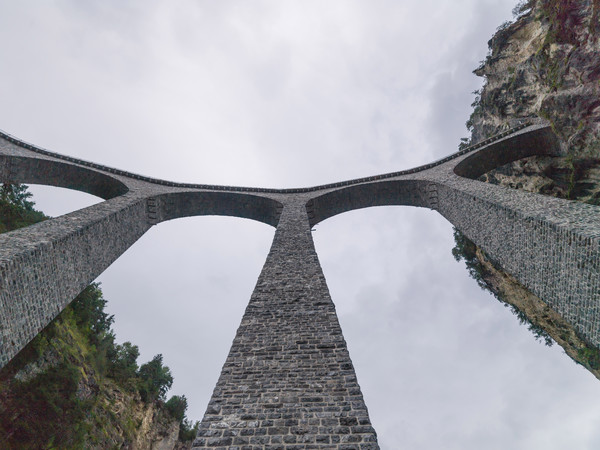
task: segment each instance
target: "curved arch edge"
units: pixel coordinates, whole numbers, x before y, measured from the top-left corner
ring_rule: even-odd
[[[514,161],[531,156],[557,156],[561,155],[561,151],[560,144],[557,137],[549,126],[548,126],[523,133],[519,133],[491,144],[468,155],[454,166],[453,170],[456,175],[471,179],[476,179],[487,172]]]
[[[376,206],[392,205],[425,207],[433,209],[437,206],[436,184],[425,180],[391,180],[366,184],[350,186],[323,194],[309,200],[306,205],[309,221],[311,227],[330,217],[353,210]]]
[[[154,224],[183,217],[210,215],[239,217],[258,221],[276,227],[283,207],[282,203],[269,197],[231,192],[205,191],[192,191],[190,192],[181,192],[167,193],[148,198],[148,213],[150,221]]]
[[[4,182],[36,184],[59,187],[80,191],[99,197],[106,200],[125,194],[130,190],[123,182],[104,173],[88,168],[64,162],[40,158],[18,156],[0,155],[0,181]]]

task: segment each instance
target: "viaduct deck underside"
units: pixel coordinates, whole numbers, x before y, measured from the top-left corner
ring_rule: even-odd
[[[4,134],[0,134],[0,182],[46,184],[84,191],[106,199],[102,203],[0,236],[0,367],[6,364],[80,292],[152,226],[163,221],[194,215],[227,215],[258,220],[277,228],[274,241],[214,392],[195,443],[195,448],[264,448],[319,448],[374,449],[378,446],[309,231],[313,225],[342,212],[378,205],[413,205],[437,210],[521,283],[556,310],[593,344],[600,347],[600,208],[589,205],[494,186],[475,180],[484,172],[529,155],[555,155],[561,153],[556,139],[547,124],[524,124],[439,161],[409,170],[308,188],[272,189],[184,184],[157,180],[46,151]]]

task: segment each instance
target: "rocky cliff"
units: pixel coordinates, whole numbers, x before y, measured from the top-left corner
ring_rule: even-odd
[[[184,443],[179,441],[180,420],[176,419],[161,400],[142,400],[135,378],[125,380],[114,376],[107,370],[104,350],[90,342],[72,309],[68,308],[39,335],[0,372],[0,448],[78,448],[101,449],[111,448],[168,450],[190,448],[191,442]]]
[[[499,168],[482,176],[480,180],[513,188],[600,205],[600,0],[532,0],[520,2],[514,9],[515,20],[501,25],[489,43],[489,55],[473,73],[484,78],[484,85],[473,104],[474,110],[466,125],[471,132],[470,143],[475,143],[500,132],[529,118],[541,117],[549,121],[561,144],[563,156],[526,158]],[[482,278],[490,289],[502,300],[512,305],[536,327],[542,328],[575,360],[583,365],[600,379],[600,353],[577,335],[573,329],[543,302],[490,262],[481,250],[477,249],[476,255]]]

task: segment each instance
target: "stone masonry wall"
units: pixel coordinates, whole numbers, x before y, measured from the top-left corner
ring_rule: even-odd
[[[439,211],[463,233],[485,251],[488,256],[533,293],[542,299],[569,322],[586,338],[600,348],[600,226],[600,208],[585,204],[510,189],[477,181],[457,177],[453,180],[438,186]]]
[[[29,227],[0,235],[0,367],[4,365],[88,285],[141,236],[150,226],[146,218],[146,201],[122,196],[61,217],[36,224]]]

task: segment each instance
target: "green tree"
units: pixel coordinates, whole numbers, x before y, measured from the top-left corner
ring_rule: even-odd
[[[29,200],[33,195],[27,191],[27,185],[4,183],[0,187],[0,233],[10,231],[39,222],[47,218],[43,213],[34,209],[34,202]]]
[[[110,351],[107,356],[109,360],[109,364],[108,375],[117,381],[123,382],[136,377],[138,368],[137,359],[139,356],[139,349],[137,345],[134,345],[129,342],[126,342],[121,345],[115,345]]]
[[[201,422],[197,421],[193,422],[185,417],[180,424],[179,435],[179,439],[182,441],[193,441],[198,433],[198,429]]]
[[[26,382],[15,382],[11,392],[2,392],[0,414],[0,431],[4,432],[4,439],[0,439],[3,448],[83,448],[85,444],[85,435],[88,428],[84,421],[87,410],[92,402],[79,399],[77,393],[78,385],[81,378],[80,369],[68,361],[64,361],[57,365],[50,367],[36,377]]]
[[[140,387],[139,389],[142,399],[147,402],[164,399],[166,393],[172,385],[173,379],[170,370],[167,366],[163,366],[163,359],[162,354],[158,354],[150,361],[141,366],[138,371],[138,375],[140,379]]]
[[[89,336],[99,339],[106,335],[111,333],[111,327],[114,321],[114,316],[107,314],[104,310],[107,303],[103,296],[99,283],[90,283],[78,296],[70,305],[76,316],[77,325],[83,330],[86,330]]]
[[[188,406],[187,401],[185,395],[179,396],[174,394],[165,404],[166,408],[172,416],[180,422],[183,421]]]
[[[165,403],[165,407],[174,418],[179,421],[180,425],[179,430],[179,439],[182,441],[192,441],[196,436],[198,431],[199,421],[193,422],[186,418],[185,413],[188,407],[185,395],[180,396],[174,395]]]
[[[483,268],[476,254],[477,246],[455,227],[454,229],[454,234],[455,246],[452,250],[452,254],[457,262],[464,260],[469,274],[483,290],[491,291],[483,278]]]

